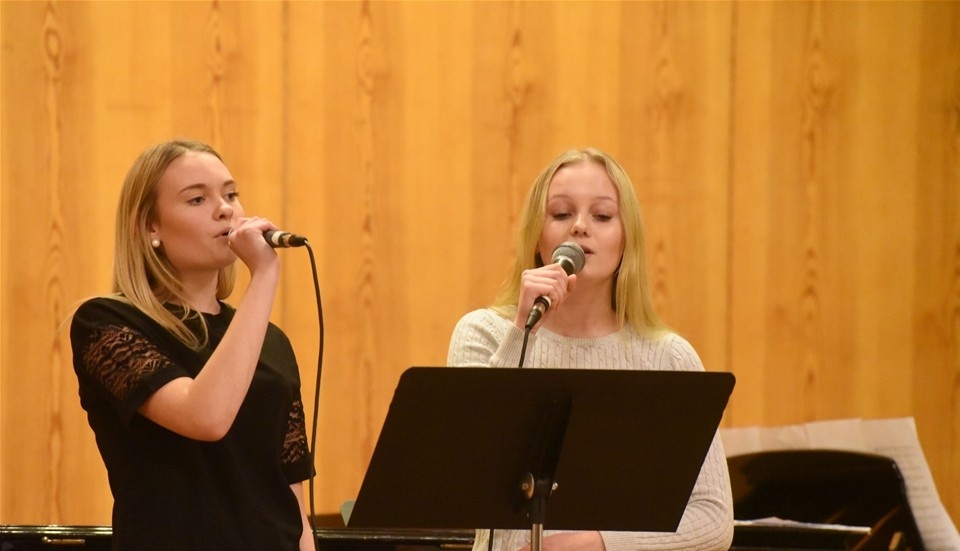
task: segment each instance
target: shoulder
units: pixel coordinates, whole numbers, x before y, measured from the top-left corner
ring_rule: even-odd
[[[667,331],[658,337],[658,340],[660,340],[671,350],[678,353],[686,353],[695,352],[694,348],[688,340],[682,336],[672,331]]]
[[[482,308],[467,313],[458,321],[452,335],[451,344],[455,346],[459,343],[466,342],[500,343],[513,327],[513,323],[495,310],[491,308]]]
[[[94,297],[86,300],[77,308],[77,312],[92,313],[108,311],[122,311],[135,308],[119,295],[109,295]]]
[[[704,371],[704,367],[700,358],[696,351],[690,342],[678,334],[669,331],[664,337],[674,369],[684,371]]]
[[[631,331],[631,337],[640,343],[641,348],[649,351],[649,356],[652,360],[656,369],[682,371],[703,371],[704,367],[700,358],[692,344],[682,336],[672,331],[667,331],[646,335],[641,335]]]
[[[118,294],[88,300],[79,306],[73,317],[70,333],[74,348],[85,346],[106,337],[110,338],[119,337],[126,339],[150,341],[153,346],[168,347],[172,350],[189,349],[157,321]]]
[[[483,308],[469,312],[460,318],[456,325],[455,332],[474,332],[478,330],[489,333],[500,335],[508,331],[513,325],[511,320],[509,320],[496,311],[490,308]]]
[[[492,366],[517,365],[513,357],[520,358],[520,336],[522,332],[514,326],[512,320],[506,318],[496,310],[488,308],[468,312],[457,323],[450,340],[447,363],[452,366]]]
[[[137,323],[148,319],[146,315],[134,306],[118,295],[91,298],[85,301],[78,307],[73,316],[73,325],[84,324],[118,323],[125,324]]]

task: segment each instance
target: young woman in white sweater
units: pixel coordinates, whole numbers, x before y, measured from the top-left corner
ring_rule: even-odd
[[[703,364],[689,342],[664,327],[653,309],[645,267],[643,230],[639,206],[629,177],[612,157],[596,149],[566,151],[551,162],[537,178],[530,191],[522,214],[516,264],[501,294],[491,307],[470,312],[459,321],[450,340],[448,366],[518,367],[522,354],[525,368],[564,368],[704,371]],[[717,435],[707,455],[676,533],[644,532],[547,532],[542,542],[543,551],[582,550],[667,550],[708,551],[729,549],[733,535],[733,516],[730,484],[724,452]],[[572,276],[558,263],[550,263],[553,250],[563,242],[574,242],[584,250],[586,264]],[[498,551],[529,550],[529,530],[496,530],[492,547]],[[550,305],[530,332],[525,352],[522,344],[529,313],[538,297],[549,297]],[[474,550],[488,549],[490,544],[487,530],[478,530]]]

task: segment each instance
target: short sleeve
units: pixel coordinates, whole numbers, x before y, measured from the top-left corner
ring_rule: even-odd
[[[93,393],[101,396],[115,408],[123,422],[128,423],[142,403],[154,392],[168,382],[178,377],[189,376],[188,372],[173,361],[139,330],[128,323],[120,316],[111,314],[112,308],[99,306],[94,302],[80,308],[74,317],[71,328],[71,341],[73,349],[75,370],[81,383],[81,398]]]
[[[289,413],[286,433],[282,453],[282,468],[287,480],[291,484],[305,480],[313,476],[314,472],[307,440],[305,416],[301,398],[298,396],[293,402]]]

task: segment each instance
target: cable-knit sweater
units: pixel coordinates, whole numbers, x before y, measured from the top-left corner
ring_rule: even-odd
[[[702,362],[690,343],[675,333],[668,333],[656,338],[644,337],[627,327],[613,334],[595,338],[572,338],[559,335],[541,327],[538,332],[529,336],[524,367],[555,368],[704,371]],[[707,455],[677,531],[673,533],[649,532],[600,532],[607,551],[646,550],[661,550],[712,551],[729,549],[733,535],[733,509],[728,469],[720,438],[716,436]],[[518,367],[523,340],[523,331],[491,309],[481,309],[469,313],[460,320],[452,335],[448,355],[448,366]],[[513,551],[529,543],[530,532],[522,530],[496,530],[494,535],[495,551]],[[478,530],[474,551],[487,550],[488,530]],[[546,530],[545,537],[555,532]]]

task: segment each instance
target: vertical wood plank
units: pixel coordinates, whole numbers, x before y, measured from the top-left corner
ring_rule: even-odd
[[[960,137],[960,7],[954,3],[518,2],[2,3],[2,109],[0,231],[0,523],[107,524],[111,501],[103,467],[78,400],[63,320],[80,299],[109,290],[115,204],[121,181],[134,156],[149,144],[180,135],[212,142],[225,156],[249,211],[309,237],[317,257],[326,328],[318,449],[318,510],[331,512],[357,492],[397,379],[406,366],[442,364],[453,323],[465,312],[489,303],[511,264],[518,212],[528,185],[551,157],[571,146],[597,145],[617,157],[633,177],[646,217],[650,268],[663,317],[694,343],[709,370],[733,370],[739,381],[724,424],[777,424],[846,416],[914,416],[941,496],[956,519],[960,478],[960,283]],[[298,353],[308,416],[312,416],[318,336],[309,260],[304,250],[282,251],[284,273],[274,318],[288,333]]]
[[[941,497],[955,524],[960,525],[960,428],[960,318],[960,29],[960,12],[955,5],[931,3],[923,6],[916,103],[918,107],[917,133],[919,138],[911,147],[917,160],[910,178],[918,188],[914,231],[916,243],[911,261],[915,266],[916,276],[912,283],[915,299],[912,313],[912,383],[898,390],[910,394],[922,444]]]

